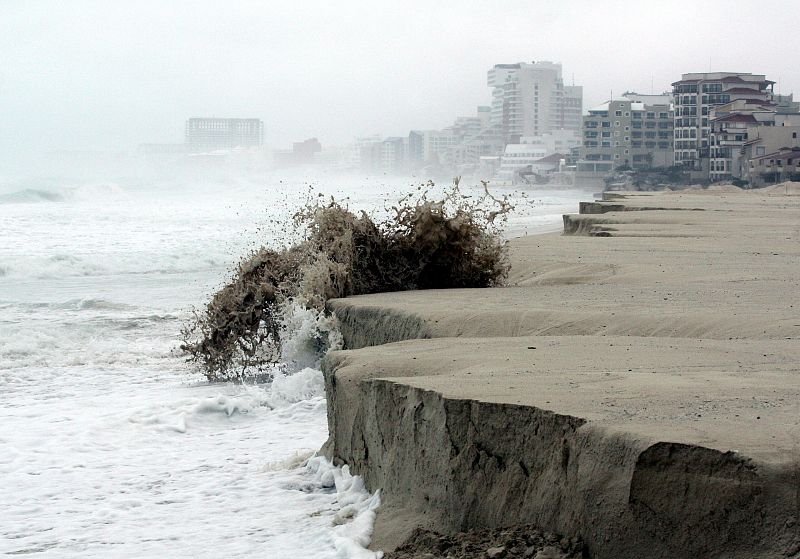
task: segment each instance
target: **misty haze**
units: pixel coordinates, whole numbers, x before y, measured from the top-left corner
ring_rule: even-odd
[[[499,558],[800,557],[800,313],[800,82],[797,4],[712,0],[694,5],[655,1],[473,2],[131,2],[6,0],[0,4],[0,540],[0,554],[52,557]]]

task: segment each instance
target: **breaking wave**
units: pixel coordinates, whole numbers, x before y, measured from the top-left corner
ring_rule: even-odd
[[[335,318],[326,315],[325,304],[328,299],[353,295],[414,289],[487,287],[503,283],[509,268],[506,245],[500,234],[502,224],[513,207],[507,197],[495,198],[484,185],[484,194],[476,198],[462,194],[456,181],[440,200],[428,200],[427,189],[416,197],[406,196],[390,209],[390,218],[377,222],[364,212],[357,215],[334,200],[323,202],[316,198],[295,214],[293,222],[302,240],[288,248],[277,249],[261,247],[242,259],[229,284],[223,286],[184,329],[182,349],[211,381],[262,375],[276,363],[287,361],[287,352],[300,365],[307,364],[308,355],[320,355],[342,341],[331,334],[335,331]],[[296,331],[305,331],[307,336],[293,337]],[[303,339],[304,347],[296,346],[296,339]]]
[[[118,197],[124,195],[125,191],[120,185],[110,182],[100,182],[96,183],[90,183],[73,186],[54,186],[48,189],[46,185],[34,187],[26,187],[0,195],[0,204],[21,204],[56,203],[74,201],[97,201],[98,199]]]
[[[60,202],[65,199],[62,193],[45,190],[35,189],[25,189],[18,191],[7,194],[0,195],[0,204],[40,203],[45,202]]]

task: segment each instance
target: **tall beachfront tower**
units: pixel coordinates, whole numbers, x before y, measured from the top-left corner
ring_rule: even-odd
[[[217,118],[191,118],[186,121],[185,132],[185,143],[190,151],[197,152],[220,150],[229,150],[235,148],[246,148],[259,147],[263,145],[263,122],[259,119]]]
[[[709,178],[710,145],[710,113],[715,106],[723,105],[739,99],[755,104],[761,104],[773,100],[773,82],[766,79],[764,75],[730,72],[715,72],[711,73],[683,73],[681,80],[673,82],[674,110],[674,156],[675,164],[684,166],[691,171],[694,178]]]
[[[488,71],[488,85],[492,90],[491,124],[501,130],[505,143],[517,143],[522,136],[539,136],[557,130],[572,130],[577,132],[581,131],[582,103],[582,86],[565,86],[563,82],[561,64],[547,61],[528,63],[498,64]]]

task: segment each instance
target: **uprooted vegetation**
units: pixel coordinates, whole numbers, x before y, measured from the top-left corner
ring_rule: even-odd
[[[364,212],[356,214],[334,200],[310,202],[293,216],[293,226],[303,233],[301,241],[287,249],[259,248],[242,259],[231,280],[218,291],[204,309],[195,312],[192,320],[184,327],[182,349],[190,360],[198,364],[209,380],[228,380],[263,374],[281,360],[284,342],[289,335],[289,317],[299,309],[312,310],[317,320],[313,340],[322,349],[335,344],[328,338],[330,317],[325,317],[325,303],[328,299],[360,294],[419,289],[497,286],[506,278],[509,268],[506,246],[500,235],[500,229],[512,207],[507,197],[492,197],[484,183],[484,194],[479,197],[466,196],[460,191],[457,178],[451,189],[439,200],[429,200],[426,190],[415,197],[409,196],[390,208],[390,217],[378,222]]]

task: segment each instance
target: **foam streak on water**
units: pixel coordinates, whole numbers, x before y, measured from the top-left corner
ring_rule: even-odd
[[[306,197],[303,181],[235,179],[211,182],[172,180],[78,182],[61,180],[0,183],[0,478],[0,553],[59,557],[370,557],[365,549],[380,496],[367,493],[361,480],[313,455],[327,437],[323,380],[302,342],[290,344],[296,373],[267,385],[208,384],[173,353],[190,306],[199,304],[225,279],[228,267],[256,240],[270,235],[269,218],[283,218]],[[406,192],[410,180],[382,182],[363,180],[315,185],[319,190],[351,199],[352,208],[380,208]],[[582,194],[574,191],[530,196],[543,201],[515,224],[522,228],[551,228]],[[291,327],[300,335],[308,330],[308,317],[293,314]]]

